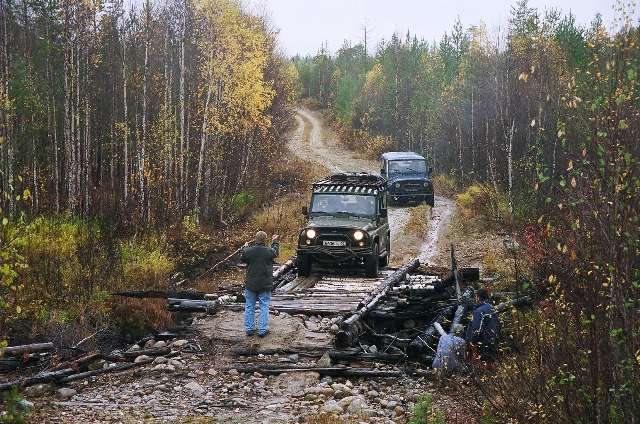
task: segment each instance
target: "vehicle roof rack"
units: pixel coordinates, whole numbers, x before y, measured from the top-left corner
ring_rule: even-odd
[[[330,176],[313,184],[314,192],[334,192],[360,194],[376,194],[380,191],[386,189],[386,180],[380,176],[368,173],[338,173]]]

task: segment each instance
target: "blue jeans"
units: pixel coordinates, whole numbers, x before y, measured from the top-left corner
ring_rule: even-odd
[[[271,291],[269,290],[257,292],[245,288],[244,293],[245,299],[245,328],[247,332],[254,332],[254,323],[255,307],[256,301],[258,301],[260,310],[258,328],[258,333],[263,334],[267,332],[268,328],[269,304],[271,297]]]

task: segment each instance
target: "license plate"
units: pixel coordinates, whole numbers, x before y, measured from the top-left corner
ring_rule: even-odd
[[[326,246],[332,246],[337,247],[342,246],[346,246],[346,241],[323,241],[323,245]]]

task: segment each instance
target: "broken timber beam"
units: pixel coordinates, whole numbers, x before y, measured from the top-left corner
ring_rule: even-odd
[[[335,343],[336,347],[340,348],[349,347],[356,338],[363,332],[364,328],[362,324],[362,319],[377,305],[380,300],[384,298],[392,287],[398,284],[405,279],[408,273],[418,268],[419,264],[419,259],[414,259],[402,267],[397,270],[383,281],[373,293],[361,302],[357,311],[352,315],[341,323],[342,329],[336,334]]]

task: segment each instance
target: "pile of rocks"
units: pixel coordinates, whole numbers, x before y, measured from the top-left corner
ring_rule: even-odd
[[[418,398],[423,394],[427,386],[426,382],[420,379],[414,380],[408,384],[386,379],[362,381],[355,383],[348,379],[333,379],[329,377],[324,377],[315,385],[308,387],[302,392],[293,395],[299,411],[309,411],[313,414],[335,414],[345,421],[356,419],[366,419],[366,422],[392,422],[396,420],[404,421],[406,414],[410,412]]]
[[[342,317],[335,317],[331,318],[323,317],[316,315],[306,316],[308,315],[298,314],[300,315],[293,315],[302,319],[305,327],[309,330],[315,332],[329,332],[335,334],[340,330],[339,324],[342,320]]]

